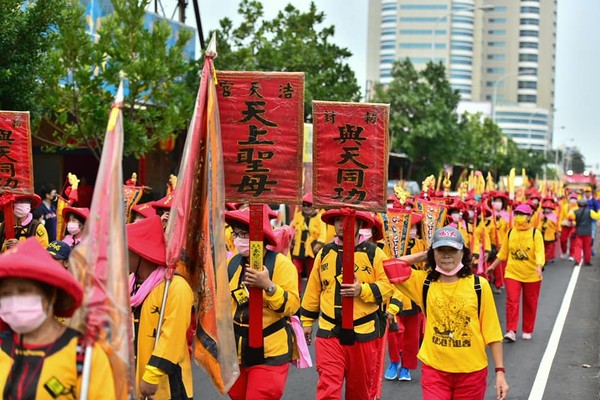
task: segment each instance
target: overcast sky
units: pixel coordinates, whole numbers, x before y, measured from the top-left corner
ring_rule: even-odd
[[[554,143],[556,147],[567,146],[577,146],[586,159],[586,163],[592,165],[596,172],[600,172],[600,23],[600,0],[560,0],[558,4],[557,44],[555,102],[555,122]],[[366,64],[368,0],[315,0],[316,8],[326,14],[326,22],[324,26],[335,25],[334,41],[339,45],[348,48],[353,54],[349,62],[357,77],[359,84],[364,89],[366,77]],[[240,23],[237,11],[239,0],[199,1],[201,17],[205,36],[210,30],[217,29],[219,20],[226,16],[234,20],[234,27]],[[271,18],[290,1],[281,0],[262,0],[267,18]],[[294,0],[291,4],[304,11],[308,10],[310,0]],[[162,0],[166,13],[170,17],[174,9],[175,0]],[[188,2],[187,23],[195,26],[192,1]]]

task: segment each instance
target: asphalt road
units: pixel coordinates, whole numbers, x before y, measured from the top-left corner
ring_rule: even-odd
[[[514,344],[504,344],[504,358],[507,379],[510,386],[509,400],[529,399],[530,395],[539,394],[538,398],[546,400],[600,400],[600,251],[595,246],[599,255],[593,259],[593,266],[581,267],[580,272],[556,353],[551,365],[546,387],[543,393],[532,393],[532,388],[557,318],[570,279],[574,269],[573,263],[566,260],[559,260],[547,266],[542,286],[534,335],[531,341],[520,340],[520,331]],[[300,370],[291,366],[283,400],[302,400],[314,398],[318,376],[314,368]],[[421,399],[420,371],[413,371],[411,382],[383,381],[382,399]],[[194,398],[205,400],[221,399],[204,371],[194,366]],[[503,330],[505,326],[505,297],[503,293],[495,296],[496,304]],[[488,380],[487,399],[495,399],[494,379],[495,373],[491,365]]]

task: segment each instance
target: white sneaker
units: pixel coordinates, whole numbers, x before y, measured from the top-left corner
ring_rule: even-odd
[[[508,343],[512,343],[516,341],[516,335],[514,331],[508,331],[504,336],[504,342]]]
[[[561,259],[566,260],[568,258],[568,254],[561,254]]]
[[[570,261],[574,261],[574,258],[572,257],[568,257],[569,262]]]
[[[531,340],[532,338],[532,334],[530,333],[525,333],[525,331],[522,335],[522,339],[527,340]]]

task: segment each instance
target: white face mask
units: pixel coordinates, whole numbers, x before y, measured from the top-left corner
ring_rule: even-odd
[[[250,239],[248,238],[240,238],[236,237],[235,239],[234,237],[234,245],[239,254],[243,256],[244,257],[248,257],[249,255],[250,243]]]
[[[21,219],[26,217],[31,211],[31,204],[26,202],[27,203],[15,203],[13,207],[14,212],[13,212],[15,217]]]
[[[372,230],[370,229],[360,229],[358,233],[364,237],[364,240],[367,240],[371,238],[372,236]]]
[[[502,210],[503,203],[501,202],[503,201],[496,201],[494,202],[493,203],[493,207],[495,211],[499,211]]]

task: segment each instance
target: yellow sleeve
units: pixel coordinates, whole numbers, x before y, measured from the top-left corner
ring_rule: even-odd
[[[316,255],[313,267],[307,283],[301,304],[301,316],[302,326],[310,326],[318,319],[320,311],[320,296],[322,291],[320,274],[321,258],[322,248]]]
[[[381,249],[377,248],[373,262],[373,266],[375,275],[375,281],[370,283],[362,283],[360,297],[364,302],[371,303],[376,303],[380,304],[388,300],[391,296],[394,289],[392,285],[390,284],[383,268],[383,260],[388,258]],[[378,296],[375,295],[374,290],[379,291]]]
[[[36,234],[36,238],[40,243],[44,249],[48,247],[49,243],[48,235],[46,230],[44,226],[41,224],[39,224],[36,229],[35,236]]]
[[[171,282],[165,310],[163,323],[158,341],[153,351],[147,366],[155,367],[156,369],[148,372],[155,376],[161,372],[168,374],[175,373],[176,366],[181,363],[181,359],[185,357],[189,357],[189,353],[181,354],[181,348],[187,349],[187,331],[190,325],[191,319],[191,312],[193,304],[193,294],[191,289],[185,280],[180,276],[176,275]]]
[[[590,210],[590,214],[593,220],[599,220],[600,218],[600,211],[598,211]]]
[[[93,350],[91,372],[90,386],[89,388],[88,399],[93,400],[112,400],[116,399],[115,386],[113,372],[107,355],[101,347],[97,344],[95,344]]]
[[[412,301],[418,305],[423,310],[422,295],[423,285],[428,273],[428,272],[421,270],[412,270],[410,278],[404,282],[394,286],[398,289]]]
[[[501,342],[503,338],[502,333],[494,298],[488,281],[484,278],[480,276],[480,282],[482,290],[481,301],[480,322],[483,339],[486,345],[495,342]]]
[[[276,286],[276,292],[271,296],[264,295],[264,299],[266,299],[267,305],[270,309],[286,316],[294,315],[298,310],[300,306],[300,300],[298,290],[298,284],[297,271],[294,265],[287,257],[282,254],[277,254],[275,266],[273,273],[272,281]]]
[[[502,242],[502,244],[496,257],[502,261],[506,261],[508,258],[508,250],[509,244],[508,242],[510,230],[509,229],[502,239],[501,244]]]
[[[535,230],[534,242],[536,265],[542,265],[542,267],[545,263],[545,253],[543,236],[539,230]]]

